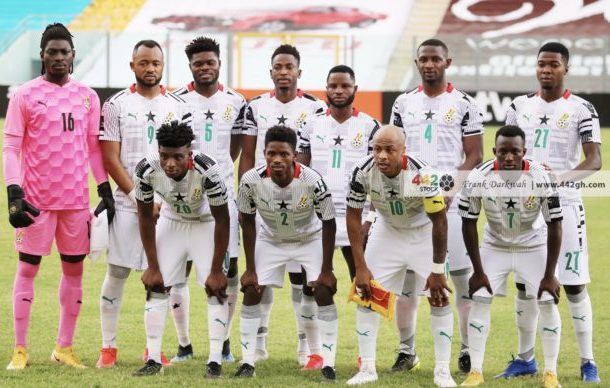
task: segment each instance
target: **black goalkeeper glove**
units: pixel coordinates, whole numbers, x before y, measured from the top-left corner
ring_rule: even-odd
[[[8,185],[7,190],[9,213],[9,223],[15,228],[23,228],[29,226],[35,222],[30,216],[36,217],[40,215],[40,211],[24,199],[25,195],[23,190],[18,184]]]
[[[108,224],[111,224],[115,214],[115,203],[111,187],[108,181],[99,184],[97,188],[98,195],[101,199],[101,201],[95,209],[94,214],[97,217],[102,211],[107,210]]]

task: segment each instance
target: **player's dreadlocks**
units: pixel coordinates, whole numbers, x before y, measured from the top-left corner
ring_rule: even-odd
[[[295,151],[297,142],[296,131],[290,128],[283,126],[271,126],[267,131],[265,135],[265,142],[264,140],[265,147],[271,142],[277,141],[278,142],[284,142],[289,143],[293,151],[294,149]]]
[[[74,45],[72,39],[73,35],[69,31],[63,24],[59,23],[48,24],[42,35],[40,45],[41,52],[44,51],[46,46],[50,40],[63,40],[67,41],[72,49],[74,49]],[[43,62],[41,70],[41,74],[44,75],[46,71]],[[70,65],[69,73],[73,73],[73,64]]]
[[[197,53],[204,52],[214,52],[218,58],[220,55],[220,51],[219,44],[213,39],[206,37],[197,37],[188,44],[185,48],[185,52],[189,60],[191,60],[193,55]]]
[[[543,45],[538,51],[538,55],[542,52],[548,52],[559,53],[564,60],[566,65],[568,64],[569,60],[569,52],[568,48],[564,45],[558,42],[548,42]]]
[[[282,54],[286,54],[294,56],[297,62],[297,64],[300,64],[300,55],[298,50],[293,46],[289,44],[283,44],[278,47],[275,50],[272,55],[271,60],[272,60],[272,62],[276,55]]]
[[[156,136],[159,146],[174,148],[185,146],[190,146],[195,137],[192,128],[186,123],[175,120],[170,123],[163,124],[157,131]]]

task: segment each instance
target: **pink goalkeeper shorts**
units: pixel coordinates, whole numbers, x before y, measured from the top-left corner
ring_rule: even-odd
[[[75,210],[41,210],[39,216],[35,218],[35,223],[25,228],[20,228],[15,230],[15,249],[19,252],[40,256],[45,256],[50,254],[53,241],[55,239],[58,253],[68,255],[81,255],[89,253],[90,244],[89,231],[91,218],[89,209],[77,209]]]

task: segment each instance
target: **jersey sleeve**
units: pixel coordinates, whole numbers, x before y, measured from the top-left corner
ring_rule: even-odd
[[[245,113],[243,129],[242,134],[252,136],[258,136],[258,130],[256,118],[256,106],[251,102],[246,108]]]
[[[367,189],[366,185],[367,177],[365,173],[362,168],[362,163],[358,163],[353,169],[349,179],[348,188],[348,192],[346,204],[348,207],[361,209],[364,208],[367,196]]]
[[[462,119],[461,125],[462,131],[462,136],[465,137],[469,136],[482,135],[484,131],[483,124],[483,116],[475,100],[468,96],[468,102],[466,106],[466,111]]]
[[[444,198],[437,184],[432,184],[431,180],[427,180],[424,182],[420,182],[419,187],[420,194],[423,199],[423,203],[425,211],[430,214],[437,213],[445,208]],[[425,166],[419,169],[419,175],[420,177],[436,175],[433,169],[427,166]]]
[[[472,170],[468,176],[464,184],[460,197],[458,205],[458,212],[461,217],[475,220],[478,219],[481,209],[481,196],[479,195],[474,187],[478,177],[477,170]]]
[[[379,122],[375,119],[372,119],[372,122],[368,133],[367,140],[367,153],[369,156],[372,152],[373,148],[373,140],[376,133],[380,128],[381,126]]]
[[[400,97],[398,98],[397,98],[393,105],[392,110],[390,121],[392,124],[398,127],[403,128],[403,124],[402,120],[401,111]]]
[[[246,173],[242,178],[239,184],[237,198],[237,207],[240,212],[247,214],[256,214],[256,205],[254,200],[254,196],[253,183],[248,173]]]
[[[594,107],[590,102],[584,101],[582,105],[579,107],[578,114],[578,130],[581,141],[581,143],[601,143],[601,137],[599,117]]]
[[[319,219],[323,221],[330,220],[335,218],[335,210],[334,205],[332,199],[331,192],[326,184],[320,176],[320,179],[314,183],[314,189],[313,187],[314,197],[314,208],[317,215]]]
[[[302,126],[298,129],[297,134],[297,153],[310,154],[311,152],[311,143],[310,141],[312,128],[314,124],[315,120],[309,120]]]
[[[210,206],[222,206],[228,202],[227,189],[225,185],[224,180],[221,175],[219,164],[215,163],[208,168],[205,172],[203,183]]]
[[[543,216],[546,223],[549,223],[563,220],[562,212],[562,208],[560,202],[559,194],[552,183],[550,177],[547,173],[543,173],[542,177],[540,179],[543,183],[542,187],[546,188],[541,199],[541,211]]]
[[[317,99],[314,105],[313,114],[316,115],[324,113],[328,108],[326,104],[323,100]]]
[[[517,116],[515,102],[514,100],[510,105],[508,109],[507,108],[505,123],[507,125],[517,125]]]
[[[133,178],[134,182],[135,194],[137,200],[147,203],[150,203],[154,201],[154,189],[152,184],[150,180],[151,175],[153,171],[152,167],[146,158],[145,158],[140,161],[136,167]]]
[[[106,141],[110,141],[121,142],[120,107],[114,102],[105,102],[102,108],[102,115],[100,131],[100,140]]]
[[[25,133],[29,116],[27,110],[24,99],[21,93],[18,90],[9,100],[9,102],[4,125],[4,133],[16,136],[23,137]]]
[[[231,135],[241,135],[243,130],[245,118],[245,114],[247,107],[247,105],[245,99],[241,98],[238,105],[237,106],[238,110],[238,114],[237,117],[234,122],[231,131]]]
[[[101,128],[100,126],[101,114],[100,100],[96,92],[92,91],[90,95],[90,108],[88,114],[88,132],[89,136],[99,136]]]

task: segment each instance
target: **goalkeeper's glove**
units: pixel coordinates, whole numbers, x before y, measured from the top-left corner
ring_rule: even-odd
[[[107,210],[108,224],[111,224],[115,214],[115,202],[113,196],[112,190],[108,181],[98,184],[97,191],[99,196],[101,199],[93,214],[97,217],[102,211]]]
[[[15,183],[7,187],[7,192],[9,212],[9,223],[15,228],[23,228],[29,226],[35,222],[30,216],[36,217],[40,214],[39,210],[24,199],[25,194],[21,187]]]

